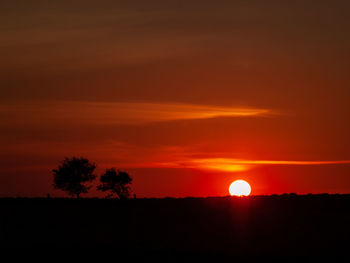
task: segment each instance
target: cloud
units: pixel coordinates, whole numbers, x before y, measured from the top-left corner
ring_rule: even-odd
[[[247,170],[253,166],[258,165],[299,165],[297,166],[304,165],[302,166],[309,165],[325,165],[346,164],[350,164],[350,160],[321,161],[308,161],[274,160],[247,160],[224,158],[211,158],[207,159],[202,159],[190,161],[192,163],[200,169],[217,170],[221,171],[234,172],[238,172]]]
[[[199,159],[194,159],[180,160],[172,162],[158,162],[145,164],[141,164],[140,166],[157,168],[155,167],[168,168],[183,168],[190,169],[209,170],[229,172],[240,172],[248,170],[254,166],[259,165],[259,166],[266,165],[283,165],[288,166],[295,165],[299,166],[322,165],[331,165],[346,164],[350,164],[350,160],[343,160],[321,161],[299,161],[277,160],[248,160],[225,158],[203,158]]]
[[[92,124],[96,125],[103,124],[142,124],[152,122],[180,120],[203,119],[222,117],[237,117],[266,116],[271,114],[271,110],[251,107],[224,107],[175,103],[152,103],[130,102],[65,102],[56,101],[52,102],[29,103],[5,105],[0,106],[0,113],[4,118],[3,124],[15,122],[34,124],[40,123],[44,124],[53,123],[63,123],[68,124],[72,123],[79,124]]]

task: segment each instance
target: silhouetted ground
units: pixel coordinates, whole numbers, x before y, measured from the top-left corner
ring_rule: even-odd
[[[159,199],[139,199],[122,201],[103,199],[28,199],[24,198],[0,199],[0,241],[2,248],[7,247],[59,248],[63,247],[82,248],[105,247],[127,252],[131,255],[161,255],[224,256],[238,255],[243,256],[302,256],[345,255],[348,251],[350,236],[350,195],[282,195],[280,196],[254,196],[246,198],[226,197],[207,198]]]

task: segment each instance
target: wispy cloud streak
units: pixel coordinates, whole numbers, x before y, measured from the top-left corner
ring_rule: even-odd
[[[170,162],[158,162],[143,164],[139,165],[145,167],[178,168],[193,169],[208,170],[212,170],[230,172],[240,172],[248,170],[255,166],[269,165],[300,166],[330,165],[346,165],[350,164],[350,160],[346,160],[306,161],[284,160],[244,160],[240,159],[220,158],[203,158],[201,159],[190,159],[178,161]]]
[[[56,101],[54,102],[47,102],[4,105],[0,106],[0,114],[7,118],[9,122],[16,120],[19,121],[35,123],[36,121],[41,123],[60,122],[66,122],[100,124],[139,124],[153,122],[180,120],[203,119],[222,117],[238,117],[265,116],[271,114],[271,110],[251,107],[223,107],[203,105],[172,103],[151,103],[129,102],[64,102]]]

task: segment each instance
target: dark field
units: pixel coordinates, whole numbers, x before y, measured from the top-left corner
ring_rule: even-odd
[[[238,255],[249,255],[253,256],[264,255],[285,256],[314,255],[345,255],[349,246],[350,228],[350,195],[309,195],[305,196],[284,195],[280,196],[254,196],[246,198],[219,197],[215,198],[153,199],[139,199],[122,201],[102,199],[0,199],[1,210],[0,241],[2,247],[41,247],[54,248],[61,247],[84,248],[105,247],[128,252],[131,255],[153,254],[176,255],[219,255],[223,256]]]

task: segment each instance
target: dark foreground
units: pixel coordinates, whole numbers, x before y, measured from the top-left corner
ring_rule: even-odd
[[[78,248],[101,247],[126,252],[131,255],[154,254],[161,255],[228,256],[235,255],[259,256],[263,255],[282,256],[295,256],[304,255],[327,256],[347,254],[350,238],[350,195],[312,195],[304,196],[285,195],[281,196],[259,196],[244,198],[219,197],[215,198],[155,199],[141,199],[124,201],[100,199],[0,199],[1,212],[0,223],[0,243],[2,248],[11,247],[56,248],[67,247]]]

